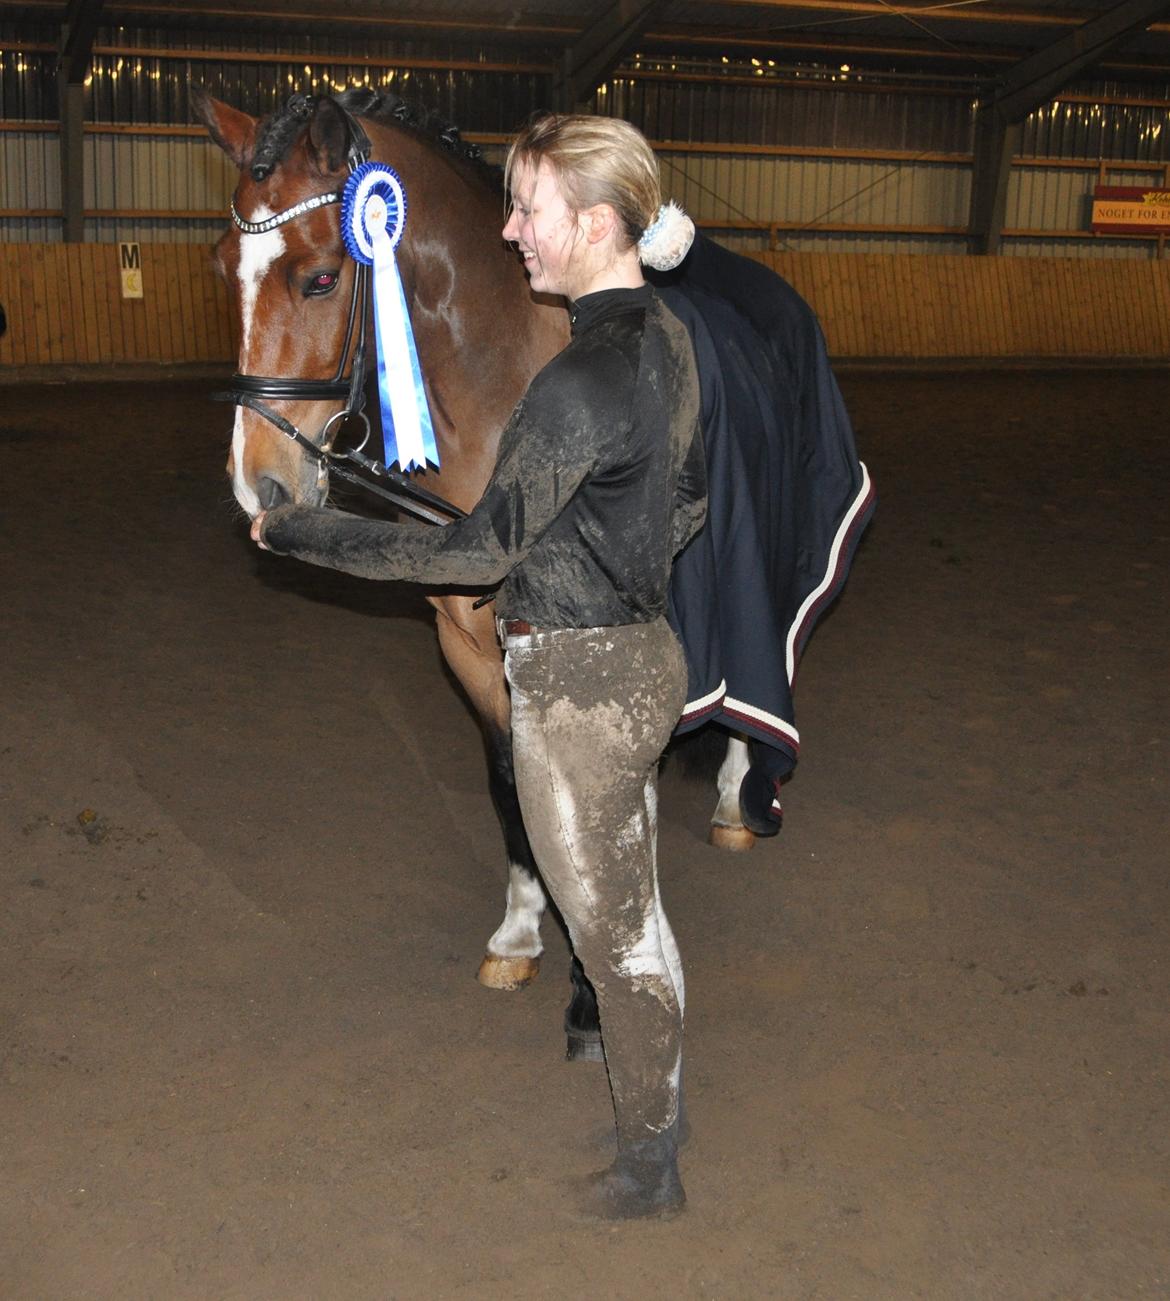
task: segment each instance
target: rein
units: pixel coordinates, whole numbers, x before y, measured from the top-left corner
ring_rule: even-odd
[[[330,472],[430,523],[442,525],[466,515],[460,508],[416,484],[406,475],[363,453],[370,434],[370,423],[365,411],[366,341],[370,288],[370,266],[357,262],[345,335],[332,379],[301,379],[234,373],[230,389],[212,395],[213,400],[228,401],[258,413],[317,462],[319,483],[325,483]],[[315,442],[285,417],[273,410],[263,399],[298,401],[343,398],[346,406],[327,420]],[[343,192],[337,191],[315,195],[261,221],[252,223],[239,215],[233,199],[230,208],[231,219],[242,235],[261,234],[324,206],[343,203]],[[337,105],[349,129],[350,145],[346,160],[350,173],[369,160],[372,144],[362,126],[341,104]],[[331,427],[352,417],[362,420],[366,431],[357,449],[334,450],[328,436]],[[344,460],[395,486],[391,489],[375,484],[342,464]],[[349,377],[344,373],[353,345]]]

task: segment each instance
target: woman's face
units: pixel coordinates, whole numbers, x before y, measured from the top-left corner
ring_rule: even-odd
[[[584,253],[584,242],[578,219],[570,210],[560,191],[555,175],[544,160],[535,170],[527,161],[521,161],[514,167],[512,175],[512,209],[502,233],[505,240],[515,243],[521,252],[533,292],[573,297],[574,271],[572,264],[575,251]]]

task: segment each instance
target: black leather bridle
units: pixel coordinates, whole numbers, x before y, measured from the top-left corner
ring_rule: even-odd
[[[370,266],[357,262],[344,340],[332,379],[302,379],[233,373],[228,389],[212,397],[248,408],[266,419],[316,461],[321,483],[331,473],[431,523],[445,524],[466,514],[460,508],[415,483],[412,479],[364,453],[371,429],[365,405],[366,356]],[[343,398],[346,406],[326,421],[315,442],[294,424],[269,406],[265,399],[296,401],[323,400]],[[238,213],[233,199],[230,209],[232,221],[243,235],[261,234],[324,206],[342,203],[342,190],[315,195],[258,222],[247,221]],[[350,142],[346,160],[350,172],[369,160],[372,145],[363,127],[343,106],[333,101],[348,126]],[[364,423],[365,433],[357,447],[335,450],[329,434],[333,427],[355,417]],[[393,489],[372,482],[342,463],[347,461],[369,474],[394,485]],[[304,119],[312,116],[312,102],[301,100]],[[350,375],[344,374],[349,359]]]

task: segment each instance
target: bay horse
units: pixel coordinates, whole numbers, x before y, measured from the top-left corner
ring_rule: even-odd
[[[346,252],[334,206],[354,157],[356,135],[371,158],[393,165],[408,195],[409,215],[397,254],[442,467],[424,479],[455,507],[468,512],[481,496],[493,468],[499,436],[532,378],[569,340],[565,304],[532,295],[519,257],[501,238],[505,201],[498,179],[450,129],[441,131],[398,98],[361,89],[315,99],[295,95],[272,119],[259,120],[192,88],[192,107],[214,141],[241,169],[233,201],[233,223],[215,246],[215,265],[232,292],[239,339],[236,409],[228,468],[237,502],[250,516],[285,503],[321,505],[328,494],[328,472],[312,451],[345,403],[343,372],[361,347],[352,317],[369,309],[355,287],[356,265]],[[524,831],[512,775],[508,694],[492,609],[475,593],[435,591],[425,595],[435,611],[441,652],[475,707],[487,740],[492,798],[503,829],[508,865],[505,917],[487,944],[477,978],[490,987],[515,990],[536,976],[542,951],[540,924],[547,903]],[[833,550],[821,547],[828,569],[794,581],[780,650],[783,693],[790,688],[796,660],[818,612],[836,595],[869,506],[868,479],[847,483],[847,511],[833,508]],[[763,708],[733,699],[717,665],[684,718],[692,727],[714,716],[795,757],[797,739],[780,703]],[[750,848],[756,835],[743,822],[740,797],[754,773],[745,739],[733,735],[719,775],[719,799],[711,824],[711,842],[732,849]],[[798,339],[787,339],[763,366],[774,366],[793,393],[793,407],[807,405],[810,382],[822,378],[824,344],[806,306],[800,302]],[[601,1057],[593,994],[574,960],[574,994],[566,1018],[570,1057]],[[692,329],[701,366],[711,374],[730,366],[686,301],[666,299]],[[775,308],[746,302],[746,316],[768,315],[755,325],[776,335]],[[735,465],[725,473],[765,480],[783,466]],[[807,568],[808,548],[785,536],[789,565]],[[726,405],[718,387],[705,386],[705,420]],[[708,274],[711,282],[737,278],[743,271],[718,263]],[[711,562],[693,549],[698,580],[709,585]],[[816,462],[819,452],[803,447],[796,458],[803,465]],[[767,565],[752,564],[765,588],[774,575]],[[298,377],[291,385],[253,377]],[[714,334],[735,332],[728,317]],[[799,505],[787,512],[801,529]],[[768,783],[764,803],[771,809],[774,789]],[[279,410],[255,398],[264,392]]]

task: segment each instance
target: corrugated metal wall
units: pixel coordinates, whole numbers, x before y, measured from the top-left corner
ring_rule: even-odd
[[[1042,107],[1028,118],[1022,135],[1021,154],[1045,157],[1124,159],[1164,163],[1170,155],[1167,150],[1167,130],[1170,120],[1166,105],[1170,98],[1170,82],[1141,89],[1112,82],[1099,82],[1088,93],[1115,100],[1159,101],[1107,105],[1063,99]]]
[[[665,188],[725,242],[748,253],[768,250],[957,253],[965,249],[973,104],[970,84],[938,78],[890,83],[837,70],[633,59],[596,96],[597,110],[627,117],[661,145]],[[86,238],[209,242],[220,228],[234,179],[225,160],[188,126],[187,87],[192,79],[254,114],[269,111],[291,90],[330,90],[361,83],[387,86],[434,110],[472,135],[505,134],[548,99],[553,49],[519,62],[505,52],[426,43],[175,26],[101,31],[87,93]],[[1165,185],[1170,165],[1170,83],[1139,88],[1101,83],[1078,87],[1081,96],[1044,107],[1029,119],[1010,188],[1005,252],[1016,255],[1147,258],[1151,242],[1095,238],[1088,231],[1088,203],[1101,159],[1109,183]],[[0,240],[43,241],[59,238],[59,187],[52,29],[22,26],[19,42],[12,23],[0,26]]]
[[[849,74],[814,68],[797,69],[676,60],[672,62],[636,58],[614,76],[598,99],[598,108],[635,122],[655,139],[764,144],[844,149],[895,149],[917,151],[962,151],[970,148],[971,88],[871,75]]]

